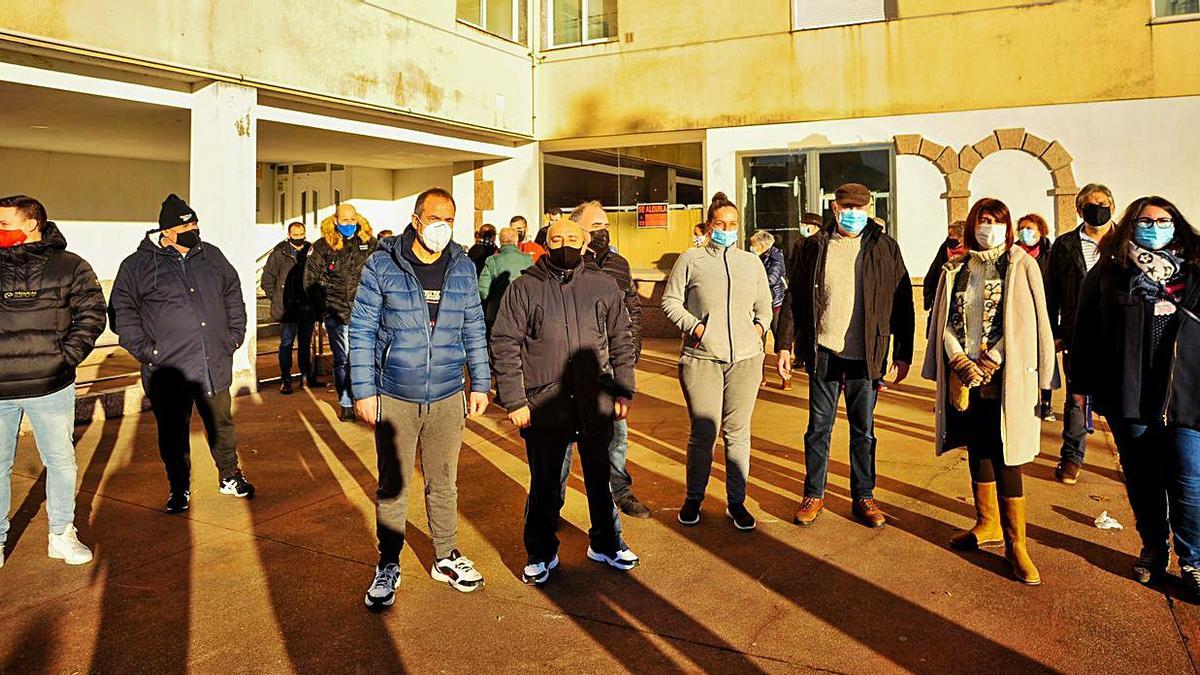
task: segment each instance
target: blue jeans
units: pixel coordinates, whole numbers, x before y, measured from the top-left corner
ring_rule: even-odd
[[[865,361],[843,359],[824,349],[818,349],[809,378],[809,425],[804,439],[806,471],[804,493],[806,497],[824,498],[830,452],[830,438],[836,418],[839,399],[844,387],[846,399],[846,410],[850,428],[850,446],[849,450],[851,494],[853,499],[871,499],[875,483],[875,463],[876,441],[873,431],[873,414],[877,399],[876,382],[869,378]]]
[[[292,381],[293,347],[299,337],[299,361],[300,375],[305,381],[312,379],[313,370],[311,360],[311,339],[316,324],[312,320],[301,323],[280,323],[280,342],[278,354],[282,382],[287,383]]]
[[[1136,526],[1144,548],[1161,554],[1169,551],[1169,538],[1173,533],[1176,554],[1179,558],[1181,566],[1200,567],[1200,431],[1188,428],[1164,426],[1160,424],[1147,425],[1135,421],[1110,419],[1109,423],[1116,441]]]
[[[614,434],[608,449],[610,475],[609,480],[610,492],[615,500],[631,494],[631,479],[626,469],[626,460],[628,449],[628,430],[627,419],[614,422]],[[576,444],[571,442],[567,447],[560,475],[560,496],[565,501],[566,488],[570,473],[573,456]],[[618,542],[623,549],[624,543],[621,538],[622,530],[619,511],[614,502],[613,519]]]
[[[10,524],[8,517],[11,506],[11,476],[22,417],[28,415],[34,434],[37,448],[46,470],[46,500],[50,533],[61,534],[73,523],[74,517],[77,470],[73,435],[75,420],[75,388],[73,384],[57,392],[43,396],[23,399],[0,400],[0,545],[6,540]]]
[[[343,324],[333,317],[327,317],[324,322],[329,341],[332,354],[334,381],[339,400],[339,404],[343,407],[352,407],[353,403],[350,390],[350,367],[348,357],[348,343],[349,337],[348,324]]]

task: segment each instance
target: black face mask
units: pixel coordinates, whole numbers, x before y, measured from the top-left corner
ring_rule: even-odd
[[[547,252],[547,256],[550,263],[556,267],[563,270],[570,270],[579,266],[582,260],[582,250],[565,245],[555,249],[551,249]]]
[[[960,245],[960,240],[955,238],[947,238],[947,246],[950,248],[957,249]]]
[[[200,242],[200,233],[199,229],[195,229],[179,233],[176,235],[175,242],[178,246],[189,249],[196,247]]]
[[[1108,224],[1111,219],[1111,207],[1094,204],[1084,204],[1082,211],[1082,216],[1085,223],[1092,227],[1101,227]]]
[[[608,229],[602,229],[591,232],[591,239],[589,243],[589,247],[594,253],[599,254],[609,250],[610,244],[610,234]]]
[[[302,239],[289,239],[290,244],[297,248],[302,248],[307,243],[306,239],[300,238]]]

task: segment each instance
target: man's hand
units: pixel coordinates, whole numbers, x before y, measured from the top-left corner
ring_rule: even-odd
[[[631,404],[631,400],[623,397],[619,397],[615,399],[614,406],[615,419],[619,421],[627,418]]]
[[[468,409],[468,417],[476,417],[485,412],[489,404],[489,398],[487,393],[481,392],[472,392],[469,394]]]
[[[374,429],[378,421],[379,411],[379,400],[377,396],[354,401],[354,409],[357,416],[360,419],[370,427]]]
[[[1066,351],[1066,347],[1064,339],[1055,339],[1054,341],[1056,352],[1062,352]]]
[[[530,426],[531,422],[531,412],[529,406],[525,406],[517,410],[510,412],[507,417],[510,422],[518,429],[524,429]]]
[[[693,336],[698,340],[701,339],[705,331],[705,324],[701,323],[696,326],[693,332]]]
[[[990,351],[986,350],[980,355],[977,365],[983,376],[983,384],[989,383],[1000,368],[1001,363],[992,358]]]
[[[909,374],[911,366],[910,363],[902,361],[896,361],[892,364],[889,375],[890,374],[894,376],[893,385],[897,385],[904,381]]]
[[[778,350],[777,359],[777,370],[783,380],[789,380],[792,376],[793,359],[792,354],[789,350]]]

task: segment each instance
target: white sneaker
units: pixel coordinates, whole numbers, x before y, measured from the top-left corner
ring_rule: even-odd
[[[629,548],[625,548],[617,552],[613,557],[605,554],[596,552],[589,546],[587,556],[590,560],[604,563],[616,569],[624,571],[630,570],[639,565],[640,559]]]
[[[79,541],[76,528],[71,524],[61,535],[49,534],[48,539],[48,556],[53,559],[60,559],[71,565],[82,565],[92,561],[93,555],[89,548],[84,545]]]
[[[540,585],[548,581],[550,575],[550,571],[556,568],[560,562],[557,554],[552,560],[547,563],[546,562],[532,563],[525,566],[522,572],[522,579],[523,583],[528,584]]]
[[[484,584],[482,575],[476,570],[472,561],[461,555],[458,549],[454,549],[447,558],[437,559],[431,569],[431,576],[434,580],[448,584],[453,588],[462,592],[471,592],[483,586]]]

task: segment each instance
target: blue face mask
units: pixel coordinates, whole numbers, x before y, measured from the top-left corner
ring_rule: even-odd
[[[840,212],[838,219],[838,224],[845,233],[855,237],[864,230],[868,222],[868,216],[866,211],[854,209],[845,209]]]
[[[1157,251],[1165,247],[1173,241],[1175,234],[1175,228],[1173,224],[1168,227],[1160,227],[1156,225],[1145,227],[1135,224],[1134,228],[1133,237],[1134,242],[1144,248]]]
[[[736,230],[726,230],[714,229],[710,235],[711,240],[717,245],[721,247],[729,247],[734,246],[737,242],[738,236]]]
[[[351,223],[349,224],[337,224],[336,229],[342,236],[348,238],[354,236],[358,231],[359,226],[355,223]]]
[[[1028,229],[1021,229],[1019,232],[1020,241],[1026,246],[1031,247],[1038,243],[1039,239],[1039,234],[1036,230]]]

